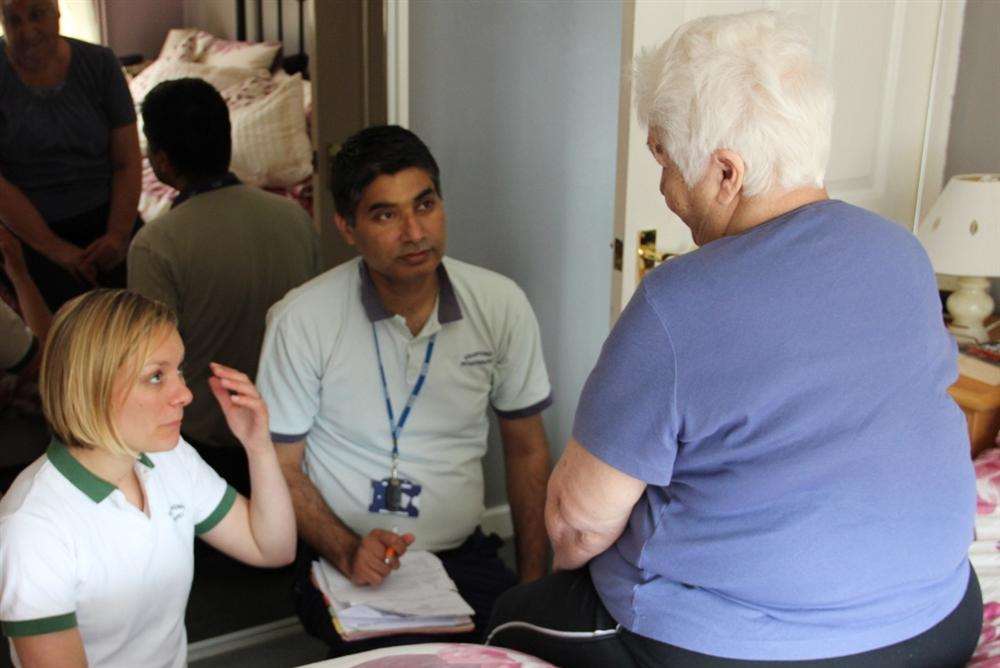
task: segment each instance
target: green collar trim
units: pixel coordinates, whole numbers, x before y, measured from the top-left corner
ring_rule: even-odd
[[[67,446],[57,439],[53,438],[46,453],[49,460],[56,469],[71,483],[96,503],[100,503],[105,499],[116,489],[114,485],[99,477],[87,469],[69,453]],[[139,456],[139,461],[150,469],[155,466],[144,453]]]

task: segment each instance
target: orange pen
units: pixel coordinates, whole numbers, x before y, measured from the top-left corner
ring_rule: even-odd
[[[384,564],[389,565],[394,557],[398,556],[396,550],[392,547],[387,547],[384,558]],[[398,527],[393,527],[392,531],[398,536],[400,532]]]

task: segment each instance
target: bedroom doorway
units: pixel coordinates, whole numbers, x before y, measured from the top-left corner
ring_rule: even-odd
[[[314,220],[321,235],[327,268],[342,263],[355,255],[354,250],[343,242],[332,223],[334,209],[330,183],[330,162],[341,142],[352,134],[369,125],[387,123],[388,117],[386,2],[370,2],[363,0],[352,0],[344,2],[309,2],[313,10],[314,46],[311,64],[314,106],[313,137],[315,173],[314,178]]]

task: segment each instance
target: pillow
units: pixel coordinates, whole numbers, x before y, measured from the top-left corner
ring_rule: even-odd
[[[134,101],[138,106],[152,88],[164,81],[188,77],[204,79],[220,92],[243,81],[256,77],[269,77],[267,70],[253,70],[235,67],[223,67],[184,61],[158,59],[133,79],[129,88]]]
[[[145,156],[147,151],[146,140],[142,127],[142,120],[139,108],[146,95],[158,84],[165,81],[189,77],[204,79],[220,92],[243,81],[259,77],[269,77],[267,70],[251,70],[229,67],[218,67],[197,63],[175,60],[158,59],[133,79],[129,86],[136,109],[141,154]]]
[[[312,148],[303,112],[302,77],[297,74],[281,82],[264,77],[251,78],[222,92],[229,106],[233,137],[233,151],[231,168],[244,182],[261,187],[289,187],[312,175]]]
[[[207,49],[216,39],[213,35],[201,30],[192,28],[171,29],[168,33],[160,52],[158,59],[177,60],[196,62],[203,58]]]
[[[209,65],[255,69],[271,69],[281,48],[281,44],[277,42],[269,42],[255,43],[218,39],[214,39],[199,61]]]
[[[311,124],[312,108],[312,89],[310,81],[300,77],[302,86],[304,111],[307,121],[307,125]],[[293,77],[289,74],[280,68],[272,75],[272,79],[277,82],[282,82]],[[1000,435],[997,440],[1000,441]]]

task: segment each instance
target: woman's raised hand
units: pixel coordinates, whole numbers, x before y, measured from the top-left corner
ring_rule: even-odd
[[[213,362],[209,365],[213,374],[208,381],[210,387],[222,410],[230,429],[243,446],[248,449],[268,448],[273,446],[269,431],[269,419],[266,405],[247,375],[229,367]]]

